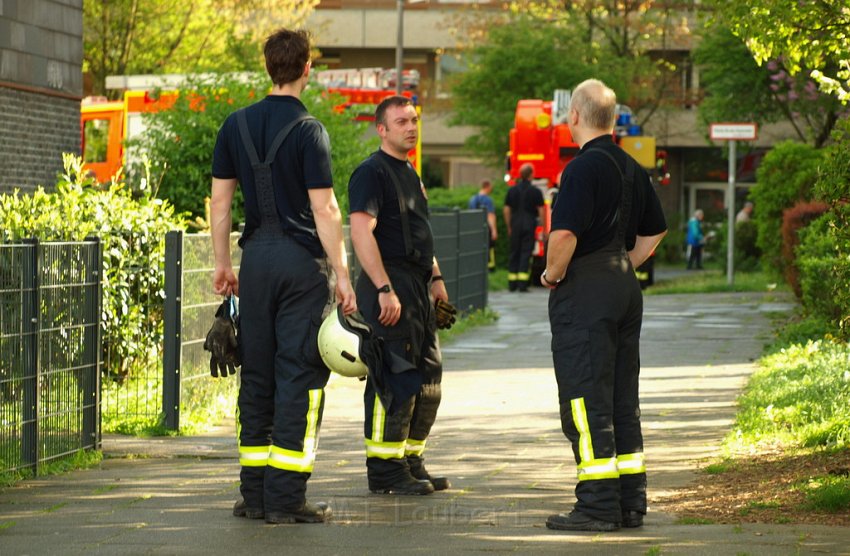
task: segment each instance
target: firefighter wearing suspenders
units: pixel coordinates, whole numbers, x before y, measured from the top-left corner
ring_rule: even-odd
[[[538,222],[545,223],[545,208],[544,199],[541,191],[530,182],[534,169],[531,163],[525,163],[520,169],[520,177],[515,186],[509,189],[506,195],[503,208],[503,214],[510,241],[510,253],[508,271],[509,290],[523,292],[528,291],[530,276],[529,270],[530,260],[534,246],[536,229]]]
[[[240,329],[242,368],[238,404],[238,437],[242,499],[234,506],[233,515],[274,523],[325,522],[332,514],[326,504],[306,502],[306,484],[313,468],[324,404],[323,392],[330,373],[318,356],[317,330],[336,297],[346,314],[356,311],[356,302],[349,278],[339,210],[332,186],[329,136],[322,125],[308,114],[299,97],[307,83],[310,69],[310,44],[307,32],[279,30],[265,44],[266,67],[275,86],[266,98],[229,116],[219,132],[213,156],[211,218],[215,264],[213,287],[218,294],[240,293]],[[243,191],[246,224],[239,243],[243,251],[238,281],[230,260],[231,204],[237,185]]]
[[[555,373],[558,385],[562,429],[571,444],[578,467],[576,502],[571,513],[550,515],[546,526],[552,529],[604,531],[641,526],[646,512],[646,477],[638,398],[639,340],[642,317],[642,294],[633,269],[646,259],[666,233],[666,224],[657,195],[645,171],[612,141],[617,97],[614,92],[598,80],[587,80],[573,91],[568,119],[573,138],[582,147],[579,155],[563,171],[558,198],[553,208],[546,267],[540,282],[550,288],[549,312]]]
[[[353,246],[363,269],[356,286],[358,301],[363,316],[391,352],[415,366],[419,386],[412,395],[400,398],[390,407],[384,407],[370,378],[364,392],[365,438],[369,490],[376,493],[422,495],[450,487],[447,479],[430,475],[422,464],[426,443],[440,404],[442,368],[432,299],[448,302],[448,297],[434,253],[434,242],[428,218],[427,200],[420,178],[408,161],[407,153],[418,141],[417,113],[410,99],[395,95],[382,101],[376,109],[376,127],[381,139],[381,149],[369,157],[354,171],[349,184],[350,222]]]

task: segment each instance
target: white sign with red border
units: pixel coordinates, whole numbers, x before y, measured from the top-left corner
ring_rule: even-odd
[[[712,123],[710,126],[710,140],[737,140],[752,141],[757,139],[757,131],[758,125],[755,123]]]

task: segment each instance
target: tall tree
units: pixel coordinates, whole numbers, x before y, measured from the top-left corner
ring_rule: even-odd
[[[714,17],[729,27],[735,35],[744,40],[757,63],[762,64],[773,60],[782,59],[790,76],[803,72],[819,82],[820,86],[846,104],[850,101],[850,6],[847,0],[809,0],[801,1],[765,0],[749,0],[745,2],[730,2],[726,0],[707,0],[706,5],[715,9]]]
[[[262,67],[257,44],[277,25],[299,25],[319,0],[188,0],[184,2],[165,0],[84,0],[84,70],[92,76],[92,94],[109,95],[104,85],[107,75],[182,73],[213,71],[257,70]]]
[[[827,141],[840,115],[848,111],[835,96],[820,92],[815,82],[804,72],[791,75],[780,58],[759,66],[744,42],[722,25],[710,25],[705,29],[703,38],[695,52],[695,62],[700,65],[702,83],[705,95],[699,106],[700,117],[706,122],[729,121],[755,121],[762,124],[783,121],[791,124],[799,140],[820,147]]]
[[[679,47],[690,34],[680,2],[674,2],[590,0],[518,0],[511,3],[506,11],[494,18],[476,18],[460,29],[467,38],[465,54],[470,70],[460,75],[453,89],[455,109],[454,123],[479,126],[480,133],[470,139],[468,146],[475,152],[494,160],[504,155],[516,103],[521,98],[550,98],[556,88],[571,88],[587,77],[601,78],[614,88],[620,100],[631,107],[640,123],[645,124],[656,111],[668,104],[678,105],[684,99],[680,86],[682,69],[668,51]]]

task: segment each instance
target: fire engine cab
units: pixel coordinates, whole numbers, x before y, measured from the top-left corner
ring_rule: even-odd
[[[552,100],[528,99],[519,100],[516,109],[514,127],[510,130],[505,179],[509,186],[514,185],[519,176],[520,166],[530,162],[534,168],[532,183],[542,190],[546,204],[545,219],[537,228],[535,246],[532,254],[531,279],[533,284],[539,283],[539,277],[545,267],[545,238],[550,227],[551,205],[557,193],[563,168],[578,154],[579,146],[574,142],[567,123],[570,95],[570,90],[556,90]],[[655,138],[642,135],[640,126],[632,121],[632,111],[626,106],[618,104],[616,125],[614,133],[616,142],[646,169],[656,168]],[[647,276],[639,276],[644,286],[646,281],[651,282],[651,268]]]

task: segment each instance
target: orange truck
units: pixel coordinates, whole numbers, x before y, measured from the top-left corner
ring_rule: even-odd
[[[545,219],[537,229],[531,269],[532,283],[536,284],[545,266],[545,238],[550,226],[551,205],[557,193],[562,171],[579,151],[579,146],[574,142],[566,121],[571,91],[557,90],[552,100],[528,99],[519,100],[516,109],[514,127],[510,130],[505,179],[509,186],[514,185],[519,176],[520,166],[530,162],[534,168],[532,183],[542,190],[546,204]],[[656,165],[655,137],[643,136],[639,126],[632,122],[630,108],[619,104],[614,140],[645,168],[654,169]],[[648,272],[638,271],[643,285],[652,281],[651,266]]]
[[[81,140],[84,169],[94,175],[100,183],[109,182],[128,162],[138,158],[124,147],[127,140],[144,132],[143,114],[169,109],[174,105],[180,93],[175,90],[159,92],[155,97],[152,93],[157,87],[156,79],[152,77],[150,87],[138,90],[125,90],[121,101],[109,101],[102,97],[87,97],[81,103]],[[327,87],[327,92],[340,94],[346,100],[336,108],[340,111],[351,111],[354,119],[360,121],[373,121],[374,106],[387,97],[395,94],[395,90],[348,86]],[[416,147],[410,151],[410,159],[416,169],[421,173],[421,126],[420,137]],[[407,89],[402,94],[416,101],[416,94]],[[134,76],[127,76],[124,80],[131,82]],[[368,106],[369,110],[361,111],[362,106]],[[202,99],[198,98],[199,110]]]

